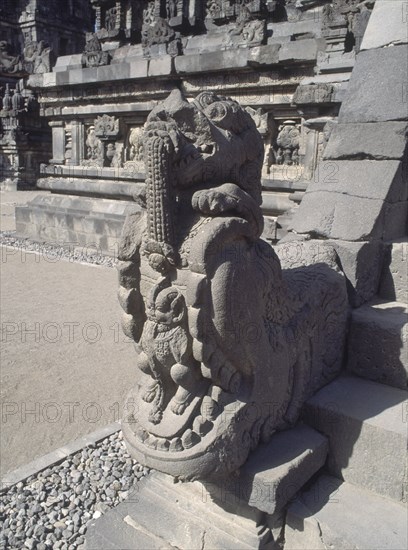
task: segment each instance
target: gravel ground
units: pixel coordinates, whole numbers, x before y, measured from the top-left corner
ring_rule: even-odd
[[[0,244],[13,247],[19,249],[36,252],[48,257],[54,257],[82,263],[86,263],[99,265],[107,267],[116,267],[116,259],[108,255],[93,253],[91,247],[85,249],[80,247],[74,248],[63,247],[53,243],[41,242],[37,242],[33,241],[28,238],[20,238],[16,236],[15,231],[0,231]]]
[[[5,490],[1,496],[0,513],[0,549],[34,549],[38,550],[55,549],[68,550],[78,548],[83,548],[87,526],[93,518],[97,518],[132,494],[132,485],[150,471],[134,461],[127,451],[120,431],[96,444],[88,446],[62,462]]]

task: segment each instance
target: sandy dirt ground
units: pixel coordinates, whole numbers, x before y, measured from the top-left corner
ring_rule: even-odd
[[[100,427],[117,420],[121,414],[124,398],[135,377],[135,352],[132,342],[123,335],[120,326],[121,311],[116,298],[117,280],[116,269],[74,263],[45,253],[36,254],[1,246],[1,280],[0,295],[2,339],[0,373],[1,417],[0,421],[1,475]],[[1,217],[10,226],[12,213],[5,215]]]

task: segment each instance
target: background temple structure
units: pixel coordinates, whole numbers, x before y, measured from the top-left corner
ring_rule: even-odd
[[[85,44],[84,32],[92,30],[92,11],[88,3],[75,0],[52,0],[45,2],[38,0],[2,0],[0,7],[0,181],[2,188],[13,189],[30,188],[35,187],[40,174],[40,164],[49,162],[52,152],[51,135],[47,119],[40,118],[36,93],[26,87],[28,76],[32,74],[41,74],[50,72],[58,56],[72,54]]]
[[[139,347],[138,366],[150,383],[137,382],[129,398],[141,403],[137,415],[124,417],[123,431],[131,453],[139,461],[156,470],[141,483],[137,495],[90,524],[86,548],[251,548],[297,550],[341,549],[390,550],[407,548],[407,349],[408,121],[408,39],[406,1],[398,0],[91,0],[93,21],[86,2],[64,2],[73,22],[81,20],[80,39],[68,24],[59,44],[55,43],[51,18],[48,38],[41,36],[40,6],[30,40],[41,45],[31,57],[11,32],[0,53],[2,72],[1,151],[5,183],[20,178],[14,156],[24,124],[37,124],[42,136],[40,178],[27,168],[27,182],[49,192],[16,209],[17,234],[35,240],[94,247],[119,259],[120,303],[125,311],[123,328]],[[231,344],[229,328],[242,320],[255,320],[262,329],[262,345]],[[248,404],[263,404],[269,388],[275,415],[258,413],[248,421]],[[19,10],[11,9],[5,27],[24,30]],[[45,41],[59,54],[54,60]],[[43,144],[49,135],[52,151]]]
[[[127,208],[134,192],[131,181],[143,181],[142,147],[140,133],[148,112],[175,87],[180,87],[190,99],[200,90],[207,89],[234,98],[249,109],[264,139],[265,151],[263,174],[263,211],[266,217],[265,237],[275,242],[285,234],[292,211],[296,209],[314,173],[338,114],[373,3],[354,0],[316,1],[268,1],[264,0],[237,2],[231,0],[174,2],[162,0],[139,2],[92,0],[96,21],[94,34],[89,34],[84,49],[79,41],[74,55],[60,55],[52,71],[32,75],[28,85],[37,92],[42,115],[52,128],[53,153],[42,167],[42,176],[36,184],[42,189],[52,190],[53,196],[18,211],[17,232],[41,239],[97,244],[104,252],[114,254]],[[81,221],[85,213],[89,221]]]

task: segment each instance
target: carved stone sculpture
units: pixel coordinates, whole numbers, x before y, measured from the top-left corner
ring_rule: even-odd
[[[285,258],[285,248],[278,252],[291,269],[285,271],[272,247],[260,238],[263,228],[260,178],[263,159],[263,142],[250,115],[233,100],[207,92],[200,93],[191,104],[176,90],[153,110],[146,122],[143,139],[146,166],[145,215],[130,215],[125,226],[119,256],[120,285],[119,299],[126,312],[123,324],[125,332],[135,340],[138,353],[135,386],[129,396],[122,428],[130,451],[141,463],[183,479],[214,479],[234,471],[244,463],[250,451],[276,431],[294,423],[305,399],[338,373],[341,366],[347,309],[345,282],[332,249],[324,246],[316,252],[299,243],[300,256]]]
[[[6,84],[4,95],[2,101],[2,110],[4,111],[8,111],[12,110],[12,98],[10,94],[10,89],[9,84]]]
[[[2,40],[0,43],[0,72],[7,74],[15,74],[23,71],[23,66],[21,56],[13,56],[10,52],[10,47],[6,41]]]
[[[161,53],[168,53],[171,55],[176,55],[180,53],[178,44],[180,44],[179,36],[170,26],[166,19],[160,17],[156,17],[150,22],[146,22],[148,18],[146,16],[142,29],[142,45],[145,56],[150,57],[152,46],[162,46],[163,50]],[[161,51],[159,47],[157,51]]]
[[[278,149],[276,158],[277,164],[294,165],[299,164],[299,154],[298,154],[300,142],[300,131],[298,125],[296,125],[295,121],[289,120],[280,125],[277,141]]]
[[[96,118],[94,123],[95,133],[96,136],[102,139],[111,139],[117,137],[119,134],[119,120],[113,116],[110,116],[105,114]]]
[[[90,126],[87,131],[86,139],[85,143],[86,149],[86,158],[82,162],[83,165],[95,166],[102,167],[104,164],[104,149],[102,141],[96,136],[95,130],[95,126]]]
[[[241,10],[238,17],[237,16],[236,24],[229,32],[227,40],[227,45],[233,45],[240,46],[238,45],[256,46],[262,44],[266,35],[266,21],[252,18],[249,10],[245,5],[241,5]]]
[[[142,171],[144,170],[144,162],[143,139],[143,127],[133,127],[128,132],[127,141],[124,154],[125,158],[125,163],[124,165],[127,170]]]
[[[38,74],[43,73],[50,72],[52,63],[51,56],[51,48],[46,45],[44,41],[38,42],[30,42],[25,46],[24,51],[24,65],[27,72],[31,74],[34,73]]]
[[[102,46],[98,37],[95,33],[87,33],[86,38],[86,43],[84,52],[82,55],[82,63],[84,67],[95,67],[109,64],[110,60],[109,52],[102,51]]]

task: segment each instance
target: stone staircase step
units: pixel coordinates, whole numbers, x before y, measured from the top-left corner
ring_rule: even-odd
[[[329,473],[339,478],[391,499],[397,502],[402,502],[406,499],[407,485],[407,434],[408,404],[406,391],[352,376],[341,376],[314,395],[304,406],[303,419],[306,423],[326,435],[329,440],[329,452],[327,466]]]
[[[407,512],[406,505],[399,504],[348,483],[323,474],[311,488],[300,495],[289,507],[286,520],[284,550],[384,550],[404,550],[408,547],[407,532]]]
[[[379,296],[384,299],[408,303],[408,239],[404,238],[396,242],[388,243],[386,250],[379,291]]]
[[[357,309],[353,310],[348,341],[348,362],[347,369],[361,377],[399,388],[407,388],[408,360],[408,305],[401,302],[378,302],[366,304]]]
[[[254,548],[262,548],[266,550],[270,541],[270,534],[266,527],[259,526],[258,517],[235,517],[214,504],[199,483],[175,484],[170,476],[155,472],[136,486],[137,492],[127,500],[97,520],[91,523],[87,530],[86,546],[87,550],[98,550],[102,548],[110,548],[120,550],[124,548],[128,550],[174,548],[193,550],[204,548],[219,548],[243,550]]]
[[[220,548],[235,550],[256,549],[273,550],[278,547],[274,542],[280,535],[283,523],[282,511],[289,501],[324,465],[327,454],[327,438],[306,425],[300,425],[292,429],[277,433],[268,444],[260,445],[252,454],[238,476],[218,483],[174,483],[173,477],[155,472],[137,484],[133,495],[102,517],[92,522],[88,529],[86,542],[88,550],[103,548],[125,549],[156,548],[178,548],[187,550]]]
[[[230,490],[226,485],[228,494],[235,494],[242,499],[246,498],[250,506],[272,515],[283,510],[287,503],[321,467],[325,464],[328,448],[327,438],[320,433],[306,425],[300,424],[293,428],[285,431],[277,432],[268,444],[261,444],[249,457],[246,463],[242,466],[238,480],[234,485],[238,488],[239,492]]]

